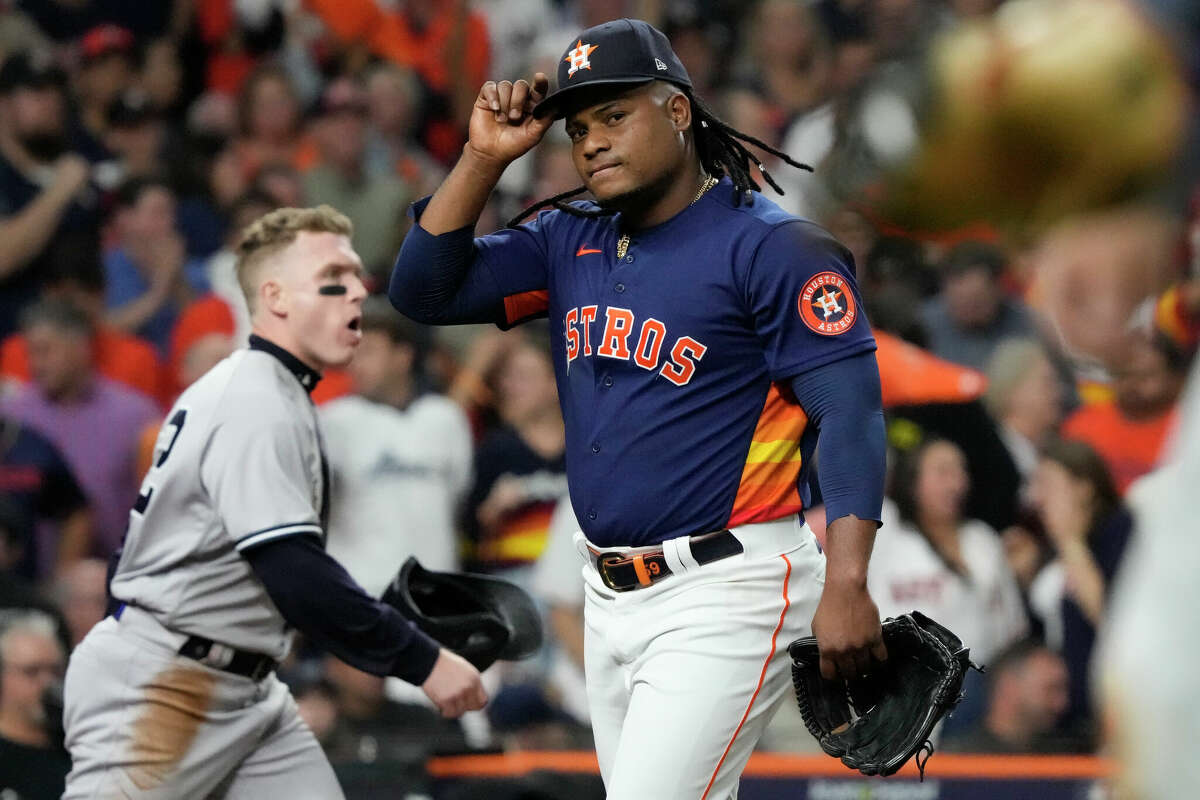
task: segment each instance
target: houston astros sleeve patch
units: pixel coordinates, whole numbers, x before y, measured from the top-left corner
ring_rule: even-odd
[[[844,333],[852,327],[857,317],[857,306],[852,292],[845,277],[834,271],[825,271],[814,276],[804,285],[797,302],[799,314],[807,327],[818,334],[834,336]]]

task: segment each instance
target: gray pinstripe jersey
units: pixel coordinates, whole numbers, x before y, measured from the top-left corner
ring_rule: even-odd
[[[286,536],[323,536],[321,513],[324,491],[321,444],[313,406],[300,380],[275,355],[259,350],[239,350],[219,364],[184,392],[171,410],[156,443],[153,462],[132,513],[124,549],[112,587],[113,596],[148,610],[167,628],[283,659],[292,641],[285,622],[239,550]]]

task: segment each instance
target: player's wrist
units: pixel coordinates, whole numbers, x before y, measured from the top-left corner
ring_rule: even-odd
[[[494,184],[499,180],[503,172],[513,159],[508,159],[492,154],[480,149],[469,140],[464,146],[459,164],[474,177],[484,181],[489,181]]]
[[[835,570],[827,568],[825,583],[826,592],[830,590],[845,592],[865,592],[867,588],[867,569],[854,566]]]

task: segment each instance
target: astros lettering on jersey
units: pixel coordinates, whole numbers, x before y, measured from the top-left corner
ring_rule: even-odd
[[[586,218],[548,210],[529,223],[475,240],[482,279],[492,279],[504,297],[505,325],[549,315],[557,382],[567,430],[567,468],[572,500],[584,532],[595,545],[647,545],[681,535],[782,518],[803,510],[804,475],[817,440],[802,409],[791,396],[786,382],[801,372],[874,348],[874,339],[861,312],[850,254],[820,226],[794,218],[760,195],[753,205],[734,206],[728,177],[668,222],[636,233],[623,260],[616,259],[620,215]]]

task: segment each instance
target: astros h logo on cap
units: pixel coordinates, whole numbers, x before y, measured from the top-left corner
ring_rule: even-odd
[[[568,52],[564,60],[568,62],[570,66],[567,72],[568,78],[572,77],[580,69],[591,69],[591,64],[588,58],[591,52],[597,49],[598,45],[592,45],[583,43],[582,39],[579,39],[575,47]]]
[[[539,118],[551,113],[557,118],[563,115],[564,98],[579,94],[586,87],[609,84],[615,93],[635,85],[655,80],[665,80],[684,88],[691,88],[691,80],[664,34],[642,20],[618,19],[590,28],[571,38],[558,65],[556,89],[535,107],[533,114]],[[598,60],[592,62],[591,57],[596,52],[600,53]]]

